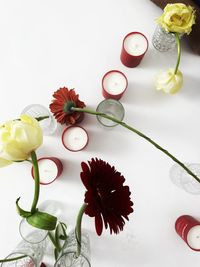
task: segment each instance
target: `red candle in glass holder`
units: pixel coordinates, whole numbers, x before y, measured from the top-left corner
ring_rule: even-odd
[[[62,142],[65,148],[73,152],[81,151],[82,150],[87,146],[89,138],[88,135],[87,131],[82,127],[78,126],[70,126],[63,131],[62,138]]]
[[[121,61],[125,66],[130,67],[135,67],[140,64],[141,61],[148,49],[148,41],[144,34],[143,34],[139,32],[132,32],[128,34],[125,37],[123,41],[121,53]]]
[[[115,70],[111,70],[104,75],[102,81],[102,91],[104,98],[108,99],[109,98],[117,100],[119,100],[122,96],[127,88],[128,84],[128,81],[126,77],[121,71]]]
[[[61,161],[58,158],[54,157],[45,157],[38,159],[38,163],[40,175],[40,184],[45,185],[51,184],[54,181],[62,174],[63,169],[63,165]],[[34,172],[32,167],[31,174],[32,172],[32,176],[34,179]]]
[[[175,227],[177,233],[187,244],[191,249],[196,251],[200,251],[200,222],[191,216],[187,215],[182,215],[184,216],[181,216],[176,220]]]

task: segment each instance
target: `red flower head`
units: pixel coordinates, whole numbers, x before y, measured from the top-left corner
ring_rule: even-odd
[[[124,218],[128,220],[128,215],[133,212],[132,205],[133,207],[133,203],[130,198],[130,194],[129,187],[123,185],[125,179],[123,176],[107,163],[100,159],[92,159],[88,162],[89,166],[83,161],[81,165],[82,167],[81,178],[83,183],[87,190],[85,194],[85,202],[86,204],[85,213],[91,217],[95,217],[95,225],[97,234],[101,235],[103,228],[103,221],[107,230],[108,224],[110,229],[110,233],[114,232],[116,234],[123,230],[123,227],[125,223]]]
[[[71,107],[85,108],[85,103],[79,100],[79,95],[76,95],[74,89],[69,89],[65,87],[63,87],[54,92],[53,97],[55,98],[49,106],[51,111],[54,115],[57,121],[62,124],[75,124],[76,122],[80,122],[83,118],[84,114],[79,112],[71,111]]]

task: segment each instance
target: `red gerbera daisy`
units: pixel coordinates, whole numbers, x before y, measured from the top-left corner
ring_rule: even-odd
[[[83,102],[79,100],[79,96],[75,93],[74,89],[69,89],[65,87],[63,87],[54,92],[53,97],[55,98],[49,106],[51,111],[54,115],[57,121],[62,124],[75,124],[76,122],[80,122],[83,118],[84,113],[76,112],[70,110],[72,106],[73,107],[84,108],[85,106],[84,102]]]
[[[88,165],[84,162],[81,163],[82,168],[81,177],[83,183],[87,190],[85,194],[85,202],[86,204],[85,213],[91,217],[95,217],[95,225],[97,234],[101,235],[103,228],[103,221],[106,229],[109,225],[111,235],[113,231],[116,234],[123,230],[123,227],[125,223],[124,218],[128,220],[128,215],[133,212],[133,203],[130,198],[130,192],[128,186],[123,185],[125,178],[118,172],[106,162],[100,159],[94,159],[92,158]]]

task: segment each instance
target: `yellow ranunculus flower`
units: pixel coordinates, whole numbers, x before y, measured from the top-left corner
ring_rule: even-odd
[[[193,7],[180,3],[176,3],[174,4],[167,4],[162,15],[157,19],[157,23],[168,32],[186,33],[188,34],[192,31],[192,26],[195,22],[195,12],[193,8]]]
[[[12,163],[14,161],[19,161],[28,159],[30,157],[30,153],[38,148],[42,143],[43,139],[42,130],[37,120],[27,115],[21,115],[20,120],[16,120],[8,121],[2,125],[0,125],[0,167],[2,167]]]
[[[174,94],[180,90],[183,84],[183,77],[182,73],[178,70],[176,74],[174,74],[174,70],[175,69],[171,68],[166,71],[164,71],[160,73],[157,75],[156,84],[156,88],[157,90],[161,90],[165,92],[165,93]]]

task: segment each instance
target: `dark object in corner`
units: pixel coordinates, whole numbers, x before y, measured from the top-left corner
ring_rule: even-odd
[[[200,55],[200,0],[194,0],[196,1],[188,0],[180,0],[176,1],[170,0],[150,0],[154,3],[161,8],[164,9],[165,6],[169,3],[183,3],[194,7],[196,11],[196,22],[193,26],[191,33],[188,35],[186,35],[186,37],[190,46],[195,53],[199,55]]]

